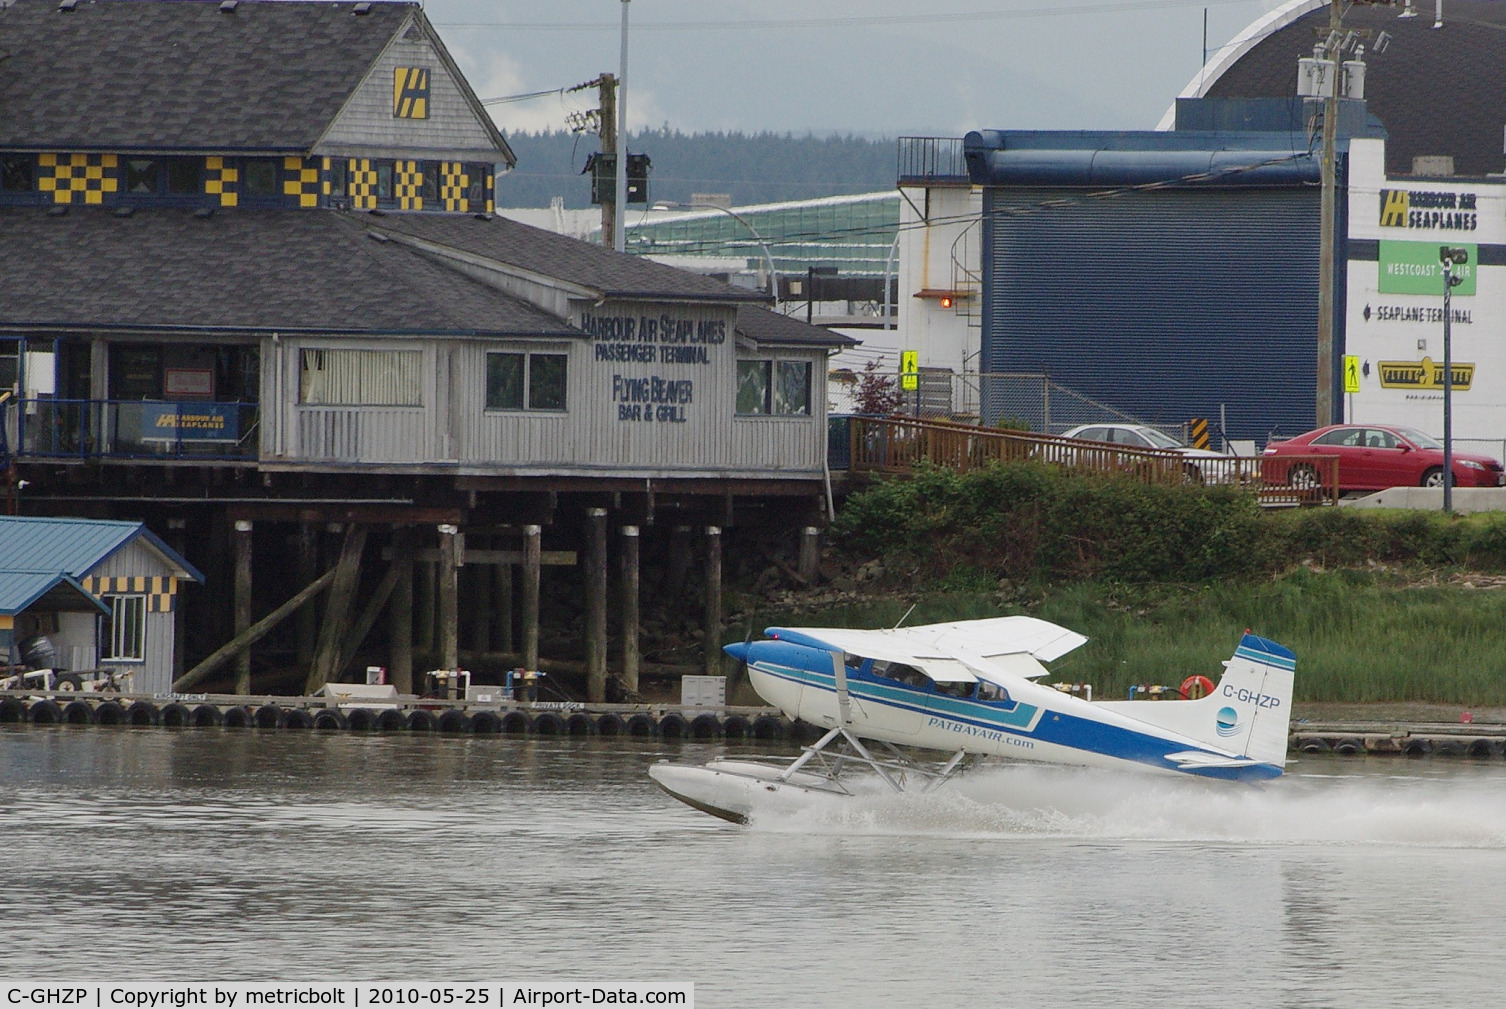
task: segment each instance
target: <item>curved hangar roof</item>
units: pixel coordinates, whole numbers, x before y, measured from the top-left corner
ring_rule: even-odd
[[[1506,121],[1506,0],[1443,0],[1443,27],[1434,29],[1434,3],[1416,0],[1417,17],[1398,17],[1403,7],[1357,5],[1344,11],[1344,28],[1368,30],[1366,88],[1367,107],[1387,128],[1387,171],[1391,174],[1410,174],[1415,156],[1452,155],[1456,174],[1479,176],[1504,171],[1503,125]],[[1298,59],[1309,56],[1328,26],[1329,5],[1318,0],[1292,0],[1256,21],[1216,52],[1178,98],[1290,98],[1295,95]],[[1168,111],[1157,128],[1172,129],[1175,108]],[[1381,31],[1390,36],[1384,52],[1374,52]]]

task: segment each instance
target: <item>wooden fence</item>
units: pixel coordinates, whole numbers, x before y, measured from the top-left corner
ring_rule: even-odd
[[[1229,485],[1257,494],[1262,505],[1274,507],[1338,503],[1337,457],[1312,456],[1190,458],[1170,450],[1136,449],[1116,445],[1024,432],[998,430],[960,423],[895,417],[852,417],[846,418],[846,468],[855,473],[909,474],[921,462],[965,472],[1001,461],[1036,460],[1079,472],[1098,472],[1128,476],[1148,483]]]

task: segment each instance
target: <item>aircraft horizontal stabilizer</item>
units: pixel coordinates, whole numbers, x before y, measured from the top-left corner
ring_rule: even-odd
[[[1233,768],[1253,766],[1261,762],[1247,757],[1224,757],[1201,751],[1184,751],[1167,755],[1166,759],[1181,765],[1182,769],[1221,768]]]

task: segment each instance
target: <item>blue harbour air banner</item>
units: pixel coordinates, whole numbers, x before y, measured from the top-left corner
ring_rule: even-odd
[[[238,441],[238,424],[237,403],[143,403],[138,406],[141,411],[141,442],[225,442],[234,443]]]
[[[618,422],[645,424],[684,423],[695,400],[697,377],[688,377],[683,367],[666,372],[665,366],[687,366],[697,370],[712,365],[714,351],[728,340],[728,324],[721,319],[683,318],[667,312],[657,315],[596,315],[587,313],[581,317],[579,327],[593,339],[595,361],[614,364],[609,392]]]

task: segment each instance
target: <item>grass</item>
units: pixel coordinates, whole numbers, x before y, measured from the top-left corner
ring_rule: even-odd
[[[1318,571],[1302,568],[1272,579],[1218,582],[1196,586],[1119,584],[1094,581],[1037,590],[1030,598],[1004,601],[997,593],[940,590],[922,596],[906,624],[1028,613],[1088,635],[1089,643],[1053,665],[1054,678],[1093,683],[1096,697],[1124,697],[1133,683],[1177,684],[1195,672],[1216,677],[1246,628],[1289,646],[1298,655],[1296,700],[1312,702],[1426,702],[1472,706],[1506,705],[1506,589],[1471,589],[1425,577],[1361,570]],[[757,628],[778,623],[833,626],[893,626],[914,600],[877,596],[869,601],[804,612],[761,611],[753,621]]]

